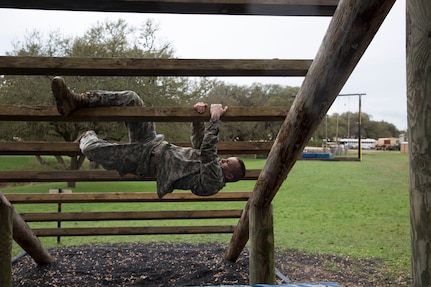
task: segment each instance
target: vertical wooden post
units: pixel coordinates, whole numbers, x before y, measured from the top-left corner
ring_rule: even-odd
[[[396,0],[345,0],[340,1],[317,54],[309,70],[289,112],[278,134],[254,188],[253,193],[235,230],[224,256],[226,260],[235,261],[248,241],[249,231],[247,224],[248,218],[247,208],[251,205],[262,206],[270,204],[312,135],[326,114],[381,25]]]
[[[1,196],[0,198],[0,286],[11,286],[11,272],[12,268],[11,264],[12,248],[12,238],[13,228],[12,211],[12,207],[8,200],[3,201]]]
[[[13,239],[34,259],[36,263],[41,264],[45,264],[50,263],[54,261],[54,259],[44,247],[26,223],[11,205],[5,196],[0,192],[0,202],[7,202],[11,207],[12,212],[13,230]]]
[[[406,41],[407,69],[407,93],[409,145],[410,179],[410,206],[412,261],[413,286],[431,286],[431,167],[431,130],[430,126],[431,116],[431,29],[431,8],[429,0],[407,0],[407,37]]]
[[[267,206],[263,207],[252,206],[249,211],[250,231],[250,249],[249,272],[249,285],[262,284],[274,284],[275,282],[274,242],[273,225],[273,209],[271,204]]]

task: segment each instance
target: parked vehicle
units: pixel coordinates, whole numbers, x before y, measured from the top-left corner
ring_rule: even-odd
[[[351,149],[358,149],[358,139],[344,138],[342,139],[340,139],[339,142],[340,145],[344,145],[344,147]],[[376,140],[375,139],[371,139],[367,138],[365,139],[361,139],[361,148],[364,149],[374,149],[376,144]]]
[[[397,138],[379,138],[377,141],[375,146],[377,150],[400,150],[400,146],[399,139]]]

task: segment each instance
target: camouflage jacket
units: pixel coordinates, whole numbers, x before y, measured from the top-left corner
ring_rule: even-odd
[[[191,136],[192,148],[179,147],[164,141],[159,145],[155,147],[154,152],[156,155],[156,166],[157,188],[159,198],[176,189],[191,190],[194,194],[204,196],[212,195],[216,193],[225,186],[224,178],[217,153],[217,149],[219,128],[219,120],[211,120],[207,126],[203,123],[193,123]]]

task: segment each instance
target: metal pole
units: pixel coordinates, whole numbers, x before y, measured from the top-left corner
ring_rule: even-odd
[[[362,153],[361,136],[361,95],[363,94],[359,94],[359,102],[358,123],[358,157],[360,161],[362,158]]]
[[[328,150],[326,150],[328,147],[328,115],[326,115],[325,120],[325,152]]]
[[[62,204],[60,201],[58,204],[58,213],[61,213],[62,211]],[[61,240],[61,236],[57,236],[57,244],[60,244]],[[57,223],[57,228],[61,228],[61,221],[60,219]],[[58,193],[62,193],[62,189],[60,187],[58,190]]]
[[[358,93],[356,94],[340,94],[337,96],[357,96],[359,97],[359,101],[358,120],[358,159],[361,160],[362,158],[362,153],[361,134],[361,112],[361,99],[362,95],[367,95],[364,93]]]

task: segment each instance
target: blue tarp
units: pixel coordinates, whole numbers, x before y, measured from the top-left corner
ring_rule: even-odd
[[[333,157],[332,153],[317,153],[305,152],[303,153],[302,154],[302,158],[306,159],[307,158],[313,158],[328,159],[333,158]]]
[[[331,282],[321,282],[319,283],[298,283],[282,284],[272,285],[266,284],[246,285],[232,285],[232,287],[341,287],[341,286]],[[224,287],[228,287],[229,286],[223,285]],[[214,287],[216,286],[211,286]]]
[[[255,287],[259,286],[260,287],[271,287],[269,286],[276,287],[319,287],[341,287],[341,286],[331,282],[321,282],[319,283],[293,283],[287,284],[271,285],[267,285],[263,284],[253,285]]]

